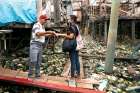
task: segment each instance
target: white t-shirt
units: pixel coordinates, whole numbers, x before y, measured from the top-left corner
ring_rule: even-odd
[[[36,33],[39,32],[45,32],[45,29],[43,25],[42,25],[38,22],[36,23],[35,23],[32,29],[32,33],[31,42],[36,41],[43,43],[45,42],[45,36],[37,36]]]

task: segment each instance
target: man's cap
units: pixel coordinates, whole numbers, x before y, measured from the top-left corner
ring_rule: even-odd
[[[39,19],[43,19],[48,20],[49,18],[45,15],[40,15]]]

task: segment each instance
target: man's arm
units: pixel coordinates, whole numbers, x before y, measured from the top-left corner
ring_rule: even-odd
[[[37,32],[36,35],[39,36],[45,36],[47,34],[55,35],[56,33],[53,31],[47,31],[45,32]]]

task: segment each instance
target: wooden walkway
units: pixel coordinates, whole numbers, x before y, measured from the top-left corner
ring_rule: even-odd
[[[76,80],[69,80],[69,79],[64,77],[50,76],[42,75],[39,79],[33,78],[28,78],[27,76],[27,72],[18,71],[7,69],[3,69],[5,68],[0,67],[0,80],[3,80],[13,82],[20,85],[34,86],[42,88],[50,89],[58,91],[68,92],[73,93],[106,93],[104,92],[93,89],[93,85],[96,84],[98,84],[98,81],[90,80],[86,79]]]

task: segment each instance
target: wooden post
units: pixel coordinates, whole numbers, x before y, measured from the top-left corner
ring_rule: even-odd
[[[100,21],[99,26],[99,40],[103,39],[102,38],[102,23]]]
[[[105,20],[104,25],[104,41],[106,44],[107,40],[107,20]]]
[[[37,0],[37,21],[41,13],[42,9],[42,0]]]
[[[132,8],[132,16],[134,16],[135,12],[135,1],[133,1]]]
[[[92,33],[94,40],[96,37],[96,32],[95,25],[95,21],[93,21],[92,24]]]
[[[134,44],[135,38],[135,22],[136,21],[132,20],[132,27],[131,25],[132,31],[132,40]]]
[[[1,43],[2,45],[2,41],[0,37],[0,50],[2,50]],[[0,61],[1,63],[2,55],[2,51],[0,51]],[[1,69],[1,64],[0,67]]]
[[[108,73],[112,73],[113,71],[113,66],[115,54],[115,47],[117,36],[118,21],[119,9],[120,4],[120,0],[112,0],[111,12],[110,19],[110,23],[108,36],[107,49],[105,63],[105,72]]]
[[[56,26],[60,26],[60,0],[53,0],[54,6],[54,21],[56,25]]]
[[[12,49],[12,45],[11,47],[12,41],[12,34],[10,32],[9,39],[9,48]]]
[[[2,48],[2,41],[0,37],[0,51]],[[0,52],[0,58],[1,56],[1,50]],[[1,62],[1,61],[0,60],[0,62]]]
[[[132,29],[132,41],[134,44],[135,40],[135,20],[132,20],[131,29],[132,27],[131,31]],[[135,1],[133,1],[132,8],[132,16],[136,16],[134,15],[135,13]]]

